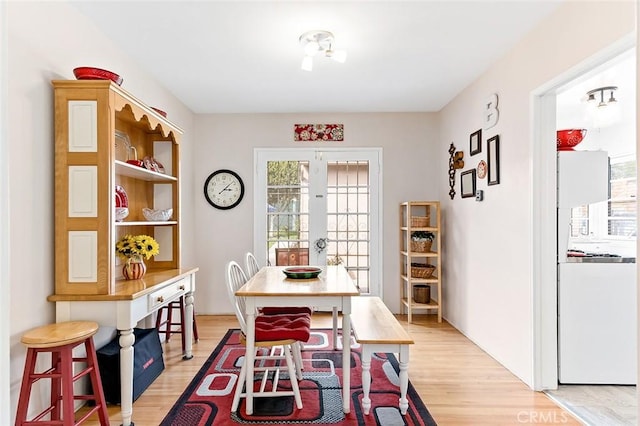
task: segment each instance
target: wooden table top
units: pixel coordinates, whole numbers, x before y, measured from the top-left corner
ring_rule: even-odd
[[[291,279],[286,277],[283,271],[286,267],[270,266],[264,267],[237,291],[235,296],[244,297],[267,296],[273,297],[300,296],[359,296],[359,292],[353,281],[342,265],[324,267],[322,272],[316,279]]]

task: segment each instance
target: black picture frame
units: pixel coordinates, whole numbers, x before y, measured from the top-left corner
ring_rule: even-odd
[[[463,172],[460,174],[461,184],[461,198],[475,197],[476,187],[476,169],[474,168]]]
[[[470,134],[470,139],[469,137],[470,145],[470,155],[472,156],[474,155],[482,152],[482,129],[480,129]]]
[[[488,176],[488,185],[496,185],[500,183],[500,139],[499,135],[497,135],[487,140],[487,154]]]

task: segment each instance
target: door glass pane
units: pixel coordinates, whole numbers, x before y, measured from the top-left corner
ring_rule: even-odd
[[[309,247],[309,184],[309,163],[304,161],[268,161],[267,166],[267,238],[267,258],[270,265],[309,265],[308,251]]]
[[[361,293],[369,293],[370,267],[370,258],[369,245],[370,241],[369,210],[370,203],[369,180],[369,161],[339,161],[327,163],[327,237],[329,241],[327,248],[327,264],[343,264],[354,280]]]

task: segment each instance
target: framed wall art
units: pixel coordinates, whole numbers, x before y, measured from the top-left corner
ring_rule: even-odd
[[[461,173],[461,197],[464,198],[475,197],[476,187],[476,169],[474,168]]]
[[[500,150],[499,146],[500,144],[500,140],[499,135],[497,135],[487,140],[487,155],[488,177],[488,185],[496,185],[500,183]]]
[[[470,155],[474,155],[482,152],[482,129],[480,129],[470,135]]]

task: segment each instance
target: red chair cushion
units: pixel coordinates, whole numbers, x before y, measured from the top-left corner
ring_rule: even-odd
[[[270,315],[293,314],[297,314],[302,313],[306,314],[311,315],[313,311],[310,307],[265,307],[260,309],[260,313],[264,315]]]
[[[255,337],[256,342],[267,341],[272,341],[292,339],[303,342],[308,342],[310,335],[310,317],[306,314],[297,314],[293,315],[273,315],[265,316],[261,315],[255,318]]]

